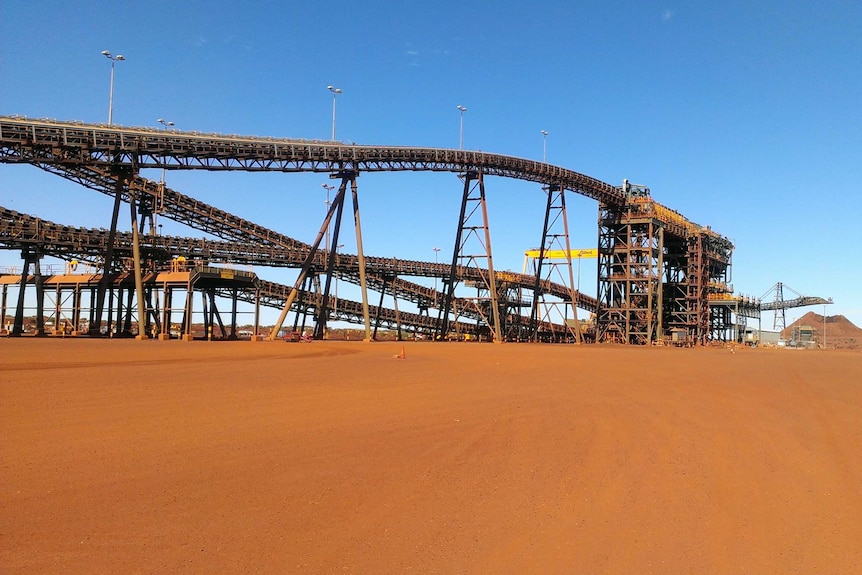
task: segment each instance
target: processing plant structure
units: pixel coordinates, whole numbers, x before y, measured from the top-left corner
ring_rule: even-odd
[[[255,338],[259,332],[259,306],[280,309],[279,319],[265,334],[270,339],[309,328],[317,340],[325,337],[328,321],[359,323],[367,341],[376,338],[379,327],[403,336],[443,340],[582,342],[693,345],[739,340],[747,319],[760,318],[761,300],[734,295],[730,280],[733,244],[725,237],[654,201],[647,187],[627,182],[617,187],[576,172],[542,162],[475,151],[428,148],[365,146],[337,142],[234,136],[0,116],[0,163],[28,164],[114,198],[109,229],[78,228],[0,207],[0,248],[20,251],[24,270],[0,275],[0,334],[23,335],[26,311],[35,307],[36,336],[70,332],[77,335],[134,334],[138,337],[236,339],[238,301],[253,305]],[[363,254],[357,178],[361,172],[426,171],[455,173],[461,181],[461,206],[450,260],[438,263],[375,257]],[[305,172],[325,173],[338,185],[316,238],[309,244],[241,218],[140,176],[143,168],[174,170]],[[540,244],[530,274],[494,270],[485,194],[486,180],[492,176],[528,181],[542,186],[545,205]],[[583,294],[574,287],[565,194],[583,195],[598,201],[597,298]],[[168,236],[156,232],[153,216],[172,219],[218,240]],[[299,272],[293,286],[267,282],[249,270],[251,266],[294,268]],[[338,252],[344,209],[352,204],[357,255]],[[360,302],[332,294],[333,277],[360,286]],[[43,273],[39,263],[45,255],[66,261],[61,273]],[[126,204],[132,232],[119,231],[122,205]],[[417,278],[436,280],[434,289],[412,280]],[[202,318],[203,333],[193,330],[193,317]],[[35,291],[35,306],[27,306],[26,290]]]

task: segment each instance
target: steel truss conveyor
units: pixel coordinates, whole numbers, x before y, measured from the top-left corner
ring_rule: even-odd
[[[275,261],[287,261],[291,264],[302,263],[312,246],[224,211],[140,176],[132,177],[128,187],[119,187],[121,199],[127,203],[132,202],[132,194],[136,193],[149,202],[149,207],[142,207],[140,211],[150,214],[157,210],[160,215],[209,234],[229,240],[243,242],[253,246],[254,251],[270,248],[284,253]],[[438,291],[399,278],[405,276],[446,278],[452,270],[448,264],[379,258],[365,256],[369,285],[378,292],[387,289],[401,299],[412,302],[423,308],[439,308],[442,302]],[[59,166],[51,164],[38,164],[41,168],[84,186],[113,197],[117,194],[117,179],[106,166]],[[337,264],[342,278],[352,283],[359,284],[358,257],[339,254]],[[499,271],[500,284],[531,290],[535,288],[535,276]],[[570,290],[565,286],[543,279],[539,285],[544,293],[562,299],[570,298]],[[456,275],[466,281],[479,282],[486,271],[463,265],[456,268]],[[576,291],[577,306],[591,312],[596,310],[596,300]],[[461,301],[457,307],[470,315],[471,304]],[[326,266],[317,261],[318,269],[325,270]]]
[[[271,244],[232,242],[158,235],[141,235],[141,256],[165,268],[179,256],[190,262],[296,268],[307,258],[308,249],[287,249]],[[16,249],[32,249],[65,260],[97,263],[106,250],[109,239],[109,231],[62,225],[0,207],[0,245]],[[389,274],[427,276],[433,273],[443,273],[443,267],[423,262],[371,257],[365,261],[373,277]],[[436,320],[428,316],[374,306],[371,311],[375,319],[375,329],[379,326],[399,329],[402,325],[431,334],[436,325]],[[362,324],[361,304],[341,298],[329,298],[327,308],[333,311],[334,319]],[[273,301],[283,306],[287,298],[285,285],[260,280],[261,305],[274,306]],[[336,271],[347,279],[355,276],[359,265],[356,256],[340,253],[336,259]],[[119,256],[128,259],[132,257],[133,238],[130,232],[116,234],[114,248]],[[301,294],[295,310],[321,305],[321,294],[310,292]],[[510,282],[533,282],[532,276],[501,271],[500,277]],[[439,293],[418,285],[413,289],[421,288],[421,302],[431,298],[441,299]],[[456,333],[473,333],[476,325],[460,322],[455,328]],[[322,268],[327,254],[317,252],[314,263]],[[241,292],[239,300],[254,303],[254,296]],[[543,331],[561,329],[546,322],[542,322]],[[468,308],[463,311],[465,316],[476,318]],[[563,289],[555,285],[548,287],[549,291]],[[469,302],[458,302],[464,307]]]
[[[360,172],[423,171],[461,173],[477,169],[488,176],[498,176],[535,182],[544,185],[553,184],[609,205],[623,205],[626,197],[619,188],[574,171],[541,162],[486,152],[418,147],[368,146],[322,141],[231,136],[63,122],[0,116],[0,153],[6,163],[19,162],[32,164],[83,165],[124,165],[136,168],[197,169],[216,171],[331,172],[349,167]]]
[[[538,162],[494,154],[441,149],[342,145],[334,142],[317,142],[222,136],[86,125],[51,121],[33,121],[14,117],[0,119],[0,161],[32,163],[60,174],[74,172],[69,179],[75,179],[86,165],[84,179],[91,179],[93,166],[104,166],[109,179],[137,179],[137,169],[148,168],[300,172],[298,171],[329,172],[421,171],[476,172],[550,184],[559,190],[570,190],[602,201],[613,202],[620,198],[617,188],[576,172]],[[592,302],[569,289],[564,292],[544,280],[533,285],[548,295],[556,295],[574,307],[590,308]],[[472,279],[454,273],[454,260],[450,276],[468,281]],[[498,296],[492,288],[491,301]],[[451,291],[452,282],[443,284]],[[124,169],[131,170],[124,175],[120,174]],[[359,259],[364,258],[360,248]]]
[[[145,211],[143,196],[133,189],[140,169],[146,168],[329,173],[343,180],[339,193],[339,221],[348,181],[352,186],[358,240],[360,236],[355,178],[360,172],[407,171],[451,172],[464,176],[464,202],[477,200],[484,210],[483,176],[499,176],[540,183],[549,190],[573,192],[599,201],[599,289],[596,320],[598,341],[619,341],[625,343],[652,343],[682,330],[691,342],[704,344],[721,325],[710,318],[710,295],[725,292],[733,244],[709,229],[693,224],[672,210],[632,193],[631,186],[616,187],[573,171],[536,161],[475,151],[405,147],[348,145],[336,142],[219,135],[38,120],[15,117],[0,117],[0,163],[29,163],[54,172],[114,196],[117,202],[128,193],[135,222],[135,204]],[[490,246],[488,241],[487,262],[491,309],[498,309]],[[456,240],[444,306],[447,311],[454,284],[455,269],[460,257]],[[167,190],[150,193],[151,209],[160,211],[169,203]],[[468,227],[462,208],[460,231],[483,228],[488,239],[487,217],[477,226]],[[362,282],[363,301],[366,306],[362,247],[358,241],[359,274]],[[249,228],[213,220],[208,223],[236,233]],[[533,279],[537,297],[544,288],[540,272]],[[581,296],[570,292],[559,297],[574,304]],[[468,195],[471,180],[479,185],[480,195]],[[547,212],[558,209],[549,192]],[[542,243],[554,235],[546,223]],[[169,217],[183,221],[179,209]],[[266,241],[257,234],[252,234],[254,242]],[[104,181],[97,187],[91,183],[101,177]],[[319,236],[311,251],[321,243]]]
[[[218,321],[223,335],[211,332],[218,339],[236,339],[236,309],[232,314],[230,335],[226,332],[216,305],[216,296],[228,301],[238,301],[280,309],[284,306],[292,287],[255,278],[253,285],[237,285],[236,278],[255,275],[228,268],[183,266],[179,272],[175,265],[170,271],[147,273],[144,279],[146,309],[145,332],[167,337],[173,322],[170,317],[159,308],[154,291],[163,290],[165,299],[164,310],[168,311],[178,289],[186,292],[186,304],[178,309],[184,312],[177,337],[192,333],[191,316],[191,290],[200,290],[206,302],[204,312],[204,334]],[[37,314],[35,335],[49,335],[42,321],[47,314],[53,320],[54,334],[65,333],[64,326],[72,326],[71,335],[81,335],[76,330],[85,317],[93,318],[93,309],[86,315],[86,293],[94,292],[103,276],[83,271],[44,275],[38,272],[28,275],[25,283],[36,285],[37,308],[45,311]],[[403,331],[429,335],[433,333],[436,322],[434,318],[424,315],[371,306],[375,319],[375,336],[378,328],[395,330],[401,340]],[[118,307],[115,320],[109,317],[105,330],[119,334],[131,335],[132,303],[123,304],[123,293],[129,294],[134,285],[130,272],[115,274],[111,282],[111,291]],[[337,320],[361,324],[363,320],[362,303],[330,296],[328,305]],[[16,284],[22,294],[21,275],[0,275],[0,288],[3,296],[0,305],[0,332],[4,331],[10,317],[7,294],[8,287]],[[322,296],[319,292],[303,292],[294,306],[298,318],[321,304]],[[456,333],[474,334],[475,323],[458,322],[455,327]],[[14,334],[21,335],[23,310],[16,308]],[[83,269],[87,264],[76,264]]]

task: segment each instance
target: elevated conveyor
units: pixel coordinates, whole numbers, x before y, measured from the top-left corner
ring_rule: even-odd
[[[619,188],[571,170],[541,162],[486,152],[419,147],[349,145],[336,142],[209,134],[31,119],[12,116],[0,116],[0,161],[35,164],[76,165],[127,165],[135,168],[196,169],[224,171],[330,172],[348,167],[361,172],[426,171],[461,173],[470,170],[481,170],[485,175],[512,178],[544,184],[554,183],[566,190],[586,196],[608,205],[623,205],[626,197]]]
[[[238,265],[297,268],[308,255],[307,249],[290,249],[277,246],[158,235],[141,235],[141,249],[144,258],[161,264],[162,269],[168,267],[176,257],[181,256],[192,265],[196,262]],[[66,226],[0,207],[0,246],[17,249],[32,247],[46,254],[70,261],[96,262],[106,249],[109,235],[107,230]],[[386,258],[369,258],[365,261],[373,275],[391,274],[427,277],[448,272],[448,267],[432,263]],[[400,315],[401,325],[430,330],[436,322],[426,315],[413,314],[374,307],[373,310],[384,326],[394,325]],[[361,303],[332,298],[329,305],[335,306],[340,315],[334,318],[360,324],[363,316],[351,314],[361,308]],[[286,302],[285,286],[271,282],[261,282],[264,305]],[[337,270],[344,278],[355,277],[358,265],[356,256],[340,253],[336,259]],[[121,257],[130,258],[132,251],[132,233],[117,233],[114,248]],[[532,276],[507,272],[498,272],[501,281],[527,286],[533,283]],[[439,298],[439,293],[432,289],[417,285],[411,293],[421,289],[419,302]],[[300,299],[305,305],[319,298],[320,294],[304,293]],[[470,333],[476,325],[464,323],[456,327],[460,333]],[[468,307],[469,302],[458,302],[466,316],[477,318]],[[315,262],[322,267],[325,262],[326,253],[317,253]],[[254,303],[250,295],[240,293],[239,300]],[[548,282],[548,290],[563,290],[560,286]],[[553,328],[548,322],[543,322],[543,328]]]
[[[533,291],[558,297],[565,301],[575,298],[577,308],[596,309],[599,340],[650,344],[669,330],[684,330],[693,341],[704,344],[711,334],[710,299],[713,285],[726,283],[733,245],[724,237],[651,200],[648,189],[627,184],[613,186],[577,172],[533,160],[475,151],[419,147],[358,145],[327,141],[207,134],[0,116],[0,163],[29,163],[129,202],[133,189],[141,210],[159,211],[176,220],[228,240],[272,244],[287,250],[308,249],[304,244],[168,190],[137,175],[139,169],[293,172],[356,174],[363,172],[415,171],[445,172],[514,178],[589,197],[599,202],[599,298],[596,302],[531,277]],[[382,290],[388,284],[399,296],[421,306],[439,305],[434,291],[431,299],[423,299],[431,290],[402,280],[403,264],[398,272],[379,271],[380,275],[368,279]],[[430,264],[420,265],[423,277],[453,277],[457,271],[454,264],[430,270]],[[348,281],[356,281],[352,263],[345,259],[343,270],[332,267],[330,259],[326,272],[345,274]],[[491,302],[499,295],[491,288]],[[369,266],[362,265],[359,271],[360,277]],[[460,270],[469,282],[469,270]],[[491,273],[491,287],[498,276]],[[632,193],[636,189],[646,190],[645,194]],[[109,258],[114,246],[107,246]]]

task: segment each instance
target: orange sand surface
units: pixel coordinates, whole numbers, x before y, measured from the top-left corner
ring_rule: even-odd
[[[0,339],[0,570],[3,574],[204,573],[581,573],[862,574],[862,353],[846,351],[819,351],[637,348],[551,345],[408,343],[400,360],[401,344],[349,342],[282,343]]]

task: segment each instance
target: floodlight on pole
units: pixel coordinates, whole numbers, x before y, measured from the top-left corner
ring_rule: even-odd
[[[120,61],[124,61],[125,57],[122,55],[112,55],[110,51],[104,50],[100,53],[112,61],[111,62],[110,84],[109,99],[109,104],[108,125],[112,125],[113,96],[114,78],[114,72],[115,62]]]
[[[163,196],[166,183],[166,170],[163,166],[162,174],[160,195],[158,199],[158,204],[154,211],[155,215],[161,212],[163,205]],[[158,118],[156,122],[160,123],[165,131],[170,127],[174,126],[174,121],[168,121],[162,118]]]
[[[332,107],[332,132],[331,139],[334,141],[336,138],[336,101],[337,95],[342,93],[342,89],[330,85],[326,87],[333,94]]]
[[[459,141],[459,149],[463,149],[463,118],[464,114],[467,110],[467,108],[459,104],[457,107],[460,113],[460,118]]]

